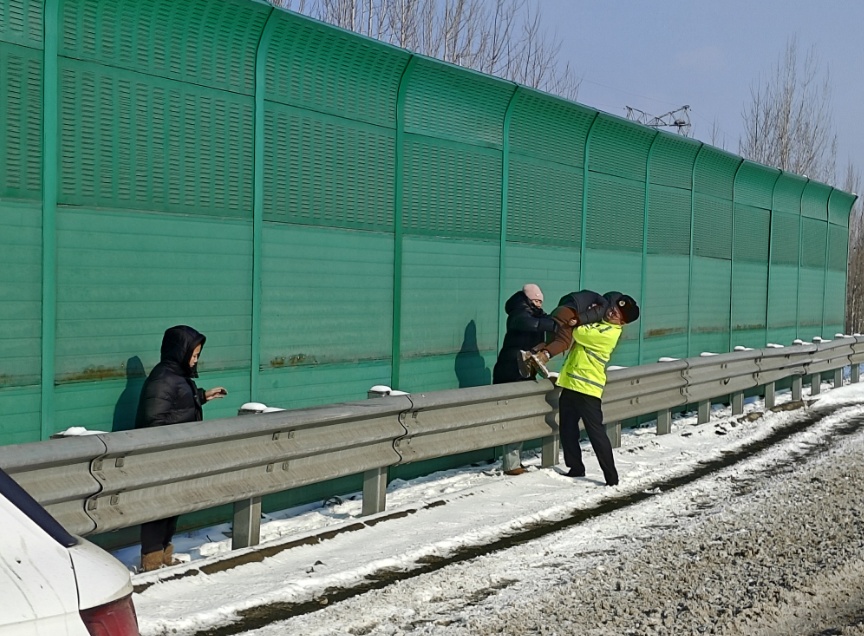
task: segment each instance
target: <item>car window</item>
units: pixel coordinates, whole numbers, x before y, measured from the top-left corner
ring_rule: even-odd
[[[28,493],[4,471],[0,468],[0,494],[8,500],[38,525],[50,536],[61,545],[68,548],[77,544],[79,540],[68,532]]]

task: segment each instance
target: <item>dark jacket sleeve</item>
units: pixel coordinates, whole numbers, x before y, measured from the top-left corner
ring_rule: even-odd
[[[136,422],[136,428],[159,426],[177,423],[176,405],[177,397],[177,386],[167,378],[163,377],[156,381],[145,382],[140,399]]]
[[[520,331],[536,333],[550,332],[556,329],[557,325],[553,319],[545,313],[538,316],[534,316],[527,310],[517,312],[508,316],[507,325],[507,329],[511,331]]]

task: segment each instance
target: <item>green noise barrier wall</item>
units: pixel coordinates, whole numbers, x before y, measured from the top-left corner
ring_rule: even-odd
[[[612,364],[626,365],[816,337],[830,338],[843,330],[849,214],[854,195],[562,99],[410,53],[250,0],[0,0],[0,320],[0,444],[41,440],[72,426],[111,431],[131,428],[142,380],[158,360],[162,331],[175,324],[191,324],[209,338],[200,363],[202,386],[225,385],[230,395],[205,407],[207,418],[230,416],[247,400],[289,408],[359,399],[376,383],[414,392],[487,384],[504,331],[503,303],[527,281],[542,285],[550,311],[560,295],[583,288],[626,291],[641,303],[643,318],[627,328]]]

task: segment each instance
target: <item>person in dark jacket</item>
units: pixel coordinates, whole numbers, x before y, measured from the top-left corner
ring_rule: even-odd
[[[546,333],[554,331],[556,324],[542,309],[543,295],[540,287],[535,284],[525,284],[522,289],[511,296],[505,303],[505,311],[507,315],[506,334],[493,371],[493,384],[499,384],[534,379],[534,376],[523,377],[520,372],[521,350],[528,349],[543,341]],[[521,466],[521,457],[522,443],[505,445],[502,460],[502,469],[506,475],[518,475],[525,472],[525,468]]]
[[[165,331],[161,347],[161,361],[154,367],[143,385],[136,417],[136,428],[144,428],[203,420],[203,404],[213,399],[224,397],[228,393],[222,386],[204,390],[197,387],[193,379],[197,377],[197,363],[206,339],[204,335],[189,326],[179,325]],[[147,571],[154,570],[166,565],[173,565],[179,562],[174,559],[172,540],[179,519],[175,516],[141,524],[141,534],[142,570]]]

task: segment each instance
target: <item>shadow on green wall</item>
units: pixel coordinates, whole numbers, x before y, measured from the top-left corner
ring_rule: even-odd
[[[127,360],[126,372],[127,376],[126,386],[119,397],[114,409],[112,431],[119,431],[130,430],[134,428],[137,409],[141,391],[146,378],[146,374],[142,362],[138,356],[133,356]]]
[[[454,366],[459,388],[487,385],[491,384],[491,371],[486,365],[485,360],[478,350],[476,327],[475,321],[471,320],[466,326],[462,345],[455,357],[455,362]]]

